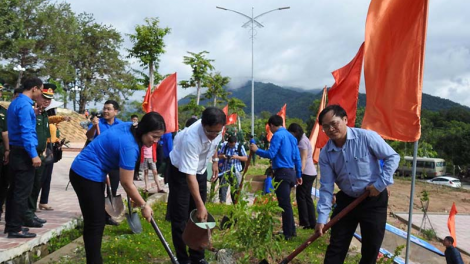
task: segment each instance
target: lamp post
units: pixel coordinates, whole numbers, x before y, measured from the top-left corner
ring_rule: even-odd
[[[18,65],[13,68],[13,70],[14,70],[19,72],[17,81],[16,86],[15,88],[19,88],[21,82],[22,74],[26,69],[21,66],[22,65]]]
[[[252,55],[252,70],[251,74],[252,83],[252,87],[251,110],[251,135],[254,135],[254,27],[256,26],[260,28],[264,27],[261,23],[256,20],[258,18],[262,16],[272,12],[277,11],[288,9],[290,9],[290,7],[283,7],[274,9],[260,14],[255,17],[253,14],[254,9],[252,6],[252,12],[251,16],[242,13],[237,11],[217,6],[216,7],[216,8],[227,11],[230,11],[249,19],[246,23],[242,25],[243,29],[251,25]]]

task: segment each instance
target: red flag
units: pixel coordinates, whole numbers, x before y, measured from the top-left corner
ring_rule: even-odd
[[[286,127],[285,123],[286,117],[286,104],[284,104],[284,105],[281,109],[277,114],[278,115],[282,117],[283,119],[283,127]]]
[[[145,95],[144,100],[142,104],[142,108],[144,112],[148,113],[149,111],[149,103],[151,92],[151,88],[149,83],[149,85]]]
[[[228,115],[226,125],[228,125],[235,124],[237,121],[237,114],[235,113],[230,114],[232,115]]]
[[[227,118],[228,116],[228,104],[222,109],[226,116]]]
[[[339,69],[332,72],[335,82],[328,92],[328,105],[340,104],[345,110],[348,117],[348,126],[354,127],[356,118],[357,104],[359,91],[359,87],[362,68],[364,49],[364,42],[360,47],[356,55],[350,63]]]
[[[456,233],[455,228],[455,215],[458,213],[454,202],[450,211],[447,225],[450,233],[454,240],[454,247],[458,246],[457,245]]]
[[[428,0],[401,1],[397,0],[372,0],[369,9],[366,24],[364,60],[364,71],[367,101],[362,127],[376,131],[383,137],[387,139],[409,142],[416,142],[420,137],[421,131],[420,120],[422,97],[422,86],[424,62],[424,56],[427,22]]]
[[[319,159],[320,150],[321,149],[316,147],[316,143],[320,132],[319,120],[318,119],[319,115],[326,105],[327,89],[326,85],[323,90],[322,98],[320,104],[317,114],[316,119],[316,121],[312,130],[310,134],[310,143],[313,148],[313,159],[314,163],[318,163]],[[323,130],[322,133],[324,134]]]
[[[163,117],[165,121],[166,125],[166,132],[174,132],[178,131],[178,114],[177,91],[177,75],[178,74],[174,73],[163,80],[152,94],[149,101],[149,111],[159,112]]]
[[[328,92],[328,105],[340,104],[345,110],[348,117],[348,127],[354,127],[355,125],[357,106],[360,79],[361,75],[364,46],[364,42],[359,49],[356,55],[351,62],[339,69],[332,72],[335,82]],[[327,135],[321,129],[318,136],[315,147],[318,148],[323,148],[328,141]]]
[[[266,137],[268,142],[270,142],[272,138],[273,134],[271,131],[269,127],[269,125],[267,122],[265,126],[266,133]]]

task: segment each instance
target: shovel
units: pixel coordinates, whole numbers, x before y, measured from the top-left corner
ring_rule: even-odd
[[[112,195],[109,176],[107,178],[107,196],[105,199],[105,210],[110,216],[115,217],[119,217],[122,213],[124,210],[124,205],[122,200],[121,195],[113,196]]]
[[[151,220],[151,224],[157,234],[157,235],[162,243],[170,258],[172,263],[175,264],[179,264],[175,256],[171,250],[168,244],[155,221],[152,216]]]
[[[368,189],[367,191],[357,198],[334,217],[323,227],[323,234],[359,204],[370,195]],[[321,236],[316,233],[315,234],[307,239],[303,244],[296,248],[297,249],[288,256],[282,260],[279,264],[284,264],[288,263],[293,259],[300,253],[308,246],[313,242]],[[269,262],[265,259],[258,263],[261,264],[269,264]]]
[[[130,228],[134,234],[138,234],[142,233],[142,227],[140,219],[137,213],[136,212],[132,212],[131,200],[129,196],[128,197],[128,212],[126,215],[127,221],[130,227]]]

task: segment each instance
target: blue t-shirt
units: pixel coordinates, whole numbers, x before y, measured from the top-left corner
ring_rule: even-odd
[[[139,157],[139,148],[135,139],[130,130],[132,123],[130,122],[126,122],[121,124],[111,127],[94,140],[80,152],[73,162],[71,168],[79,175],[87,179],[97,182],[105,182],[107,174],[112,170],[116,170],[120,168],[128,170],[134,170],[137,160]]]

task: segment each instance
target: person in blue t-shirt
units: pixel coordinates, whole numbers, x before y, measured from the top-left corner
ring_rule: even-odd
[[[75,159],[72,164],[69,175],[71,183],[77,195],[84,221],[84,228],[83,235],[87,260],[87,263],[102,263],[101,250],[101,243],[105,222],[105,200],[104,193],[106,177],[109,171],[119,169],[120,181],[127,194],[133,201],[135,205],[141,208],[143,217],[149,222],[154,212],[140,195],[133,182],[134,171],[140,164],[140,150],[143,145],[150,147],[165,133],[166,127],[163,117],[154,111],[144,115],[137,129],[129,122],[114,126],[103,133],[89,144]]]
[[[269,128],[273,135],[269,149],[265,150],[259,149],[257,145],[252,143],[250,145],[250,150],[254,152],[262,158],[268,158],[272,160],[272,167],[274,171],[274,175],[273,180],[278,183],[277,187],[275,191],[278,201],[279,207],[283,208],[282,217],[282,222],[283,234],[286,240],[289,240],[296,236],[296,232],[292,207],[290,200],[290,196],[291,188],[295,185],[301,185],[303,181],[302,180],[301,159],[297,139],[283,127],[283,120],[281,116],[277,115],[274,115],[269,118],[268,122]]]

